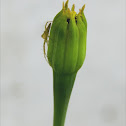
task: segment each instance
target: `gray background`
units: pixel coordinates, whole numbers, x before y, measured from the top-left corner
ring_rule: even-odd
[[[52,126],[53,116],[53,98],[52,69],[45,60],[43,54],[43,39],[40,37],[44,30],[44,26],[47,20],[53,20],[53,17],[62,9],[62,0],[1,0],[1,126]],[[88,23],[87,48],[87,52],[86,59],[83,66],[79,71],[77,75],[69,106],[66,122],[66,126],[125,126],[126,119],[125,102],[125,75],[125,55],[125,15],[125,0],[70,0],[69,7],[71,7],[73,3],[75,3],[77,13],[80,7],[81,8],[83,4],[86,4],[85,13]]]

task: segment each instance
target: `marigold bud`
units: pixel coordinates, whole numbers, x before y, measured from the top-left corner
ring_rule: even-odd
[[[61,11],[56,15],[53,21],[50,33],[48,49],[47,55],[48,61],[53,70],[58,73],[69,74],[73,73],[78,71],[82,65],[84,61],[86,53],[86,45],[87,27],[87,22],[83,12],[85,5],[80,10],[78,14],[74,11],[75,7],[75,5],[73,5],[71,11],[68,7],[68,1],[67,3],[66,1],[65,6],[63,2],[63,7]]]

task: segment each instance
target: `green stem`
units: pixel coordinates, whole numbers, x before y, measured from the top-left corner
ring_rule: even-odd
[[[64,126],[65,119],[68,106],[69,101],[71,94],[75,79],[76,75],[76,73],[70,74],[59,74],[53,71],[53,84],[54,88],[53,86],[54,98],[54,115],[53,126]]]

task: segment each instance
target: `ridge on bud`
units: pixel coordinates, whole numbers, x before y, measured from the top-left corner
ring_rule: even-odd
[[[86,53],[86,46],[87,28],[87,22],[85,16],[83,12],[85,8],[85,5],[80,9],[78,15],[75,11],[75,6],[73,3],[71,10],[68,7],[68,0],[65,3],[65,5],[63,1],[63,6],[61,11],[54,17],[50,32],[48,48],[47,55],[48,61],[53,70],[58,73],[69,74],[77,72],[81,67],[85,59]]]

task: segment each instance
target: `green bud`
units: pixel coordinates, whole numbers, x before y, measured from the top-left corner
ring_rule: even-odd
[[[75,11],[74,12],[75,5],[73,5],[71,11],[68,7],[68,1],[67,3],[66,1],[65,6],[63,2],[63,7],[61,11],[56,15],[53,21],[50,33],[48,49],[47,55],[48,61],[53,70],[58,73],[68,74],[73,73],[78,71],[82,65],[84,61],[86,53],[86,45],[87,27],[87,22],[83,12],[85,6],[85,4],[77,15]]]

